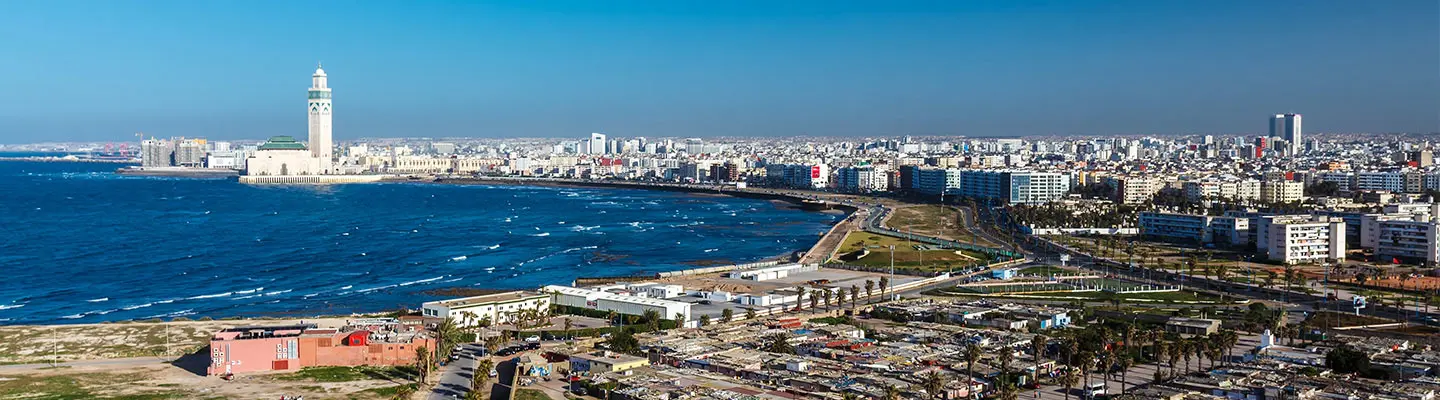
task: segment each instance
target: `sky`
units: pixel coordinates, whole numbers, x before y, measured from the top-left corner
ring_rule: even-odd
[[[1305,114],[1307,132],[1440,132],[1440,2],[1432,0],[1234,0],[886,1],[803,0],[511,1],[56,1],[0,1],[0,143],[134,139],[136,134],[258,140],[273,135],[306,136],[306,90],[317,62],[323,62],[334,90],[336,139],[371,137],[580,137],[596,131],[618,136],[818,136],[1262,133],[1271,114],[1290,112]]]

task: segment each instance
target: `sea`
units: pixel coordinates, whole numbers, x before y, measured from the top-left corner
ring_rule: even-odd
[[[0,161],[0,325],[104,322],[158,318],[295,317],[390,311],[446,297],[457,289],[533,289],[549,284],[570,284],[575,277],[625,275],[757,261],[809,248],[842,215],[799,210],[788,203],[726,196],[629,189],[388,183],[317,186],[258,186],[239,184],[236,180],[126,176],[112,172],[121,165],[104,163]]]

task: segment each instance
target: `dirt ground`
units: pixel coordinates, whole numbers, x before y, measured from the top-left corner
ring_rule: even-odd
[[[299,324],[302,320],[234,320],[114,323],[36,326],[32,325],[0,326],[0,364],[40,363],[150,356],[177,356],[195,351],[206,344],[213,333],[222,329],[242,326]],[[323,318],[319,319],[304,319],[304,323],[315,323],[323,327],[338,327],[344,323],[345,318]]]
[[[0,373],[0,398],[104,398],[122,396],[197,399],[268,399],[303,395],[307,399],[387,399],[394,387],[410,383],[375,379],[335,382],[296,381],[276,379],[276,375],[260,375],[244,377],[231,381],[197,375],[175,366],[158,362],[154,364],[121,367],[109,366],[87,366],[40,370],[17,373]]]
[[[1001,247],[970,231],[960,224],[958,211],[955,207],[935,205],[904,205],[896,208],[883,223],[888,227],[918,234],[990,247]]]

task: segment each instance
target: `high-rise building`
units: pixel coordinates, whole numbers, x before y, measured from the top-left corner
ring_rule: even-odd
[[[165,167],[172,166],[174,151],[174,146],[170,141],[162,139],[151,139],[143,141],[141,145],[142,151],[142,167]]]
[[[1279,137],[1285,140],[1290,145],[1287,149],[1292,156],[1298,154],[1303,150],[1302,129],[1302,117],[1300,114],[1289,113],[1285,114],[1277,114],[1270,118],[1270,127],[1269,136],[1274,137]]]
[[[607,142],[605,134],[599,133],[591,133],[587,148],[589,154],[605,154]]]
[[[323,169],[327,169],[332,157],[333,148],[332,135],[332,92],[328,86],[327,75],[319,65],[312,76],[312,86],[308,91],[309,103],[309,139],[308,146],[313,157],[321,159]]]

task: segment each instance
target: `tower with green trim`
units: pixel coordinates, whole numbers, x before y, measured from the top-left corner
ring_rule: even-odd
[[[329,170],[333,160],[332,123],[332,93],[328,85],[326,73],[318,64],[317,68],[312,76],[312,87],[308,90],[309,138],[308,146],[313,156],[320,159],[322,170]]]

